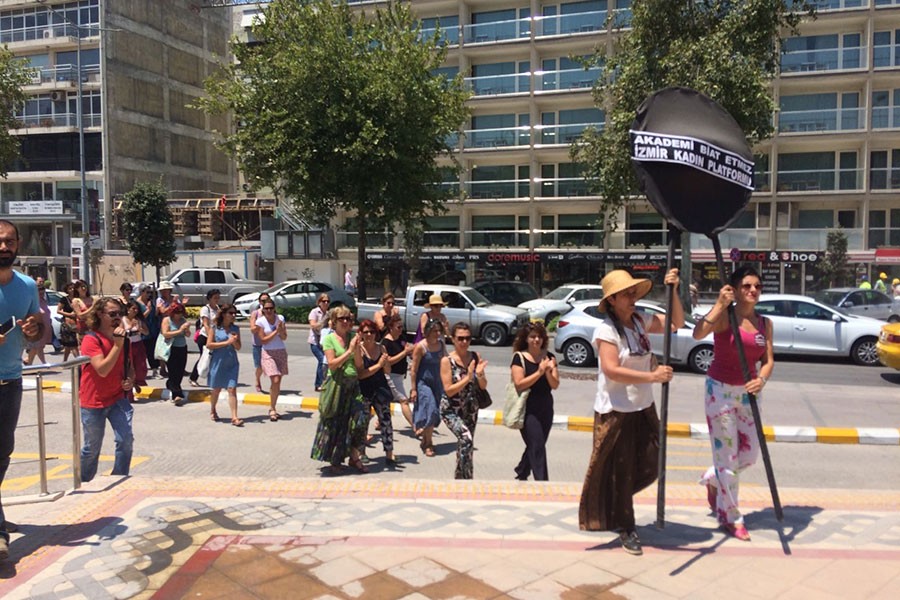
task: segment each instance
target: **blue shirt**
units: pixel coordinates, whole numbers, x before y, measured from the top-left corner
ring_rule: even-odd
[[[13,270],[13,276],[9,283],[0,286],[0,323],[6,323],[13,316],[18,320],[24,320],[28,315],[40,313],[36,282],[32,278]],[[24,347],[24,338],[21,327],[16,326],[13,330],[7,333],[5,342],[0,347],[0,379],[16,379],[22,377],[22,354]]]

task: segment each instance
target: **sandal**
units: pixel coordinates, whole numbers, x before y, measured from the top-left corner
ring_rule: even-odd
[[[238,418],[232,418],[231,421],[231,425],[237,427],[242,427],[244,426],[244,422],[242,419]]]
[[[281,416],[275,409],[270,409],[268,413],[270,421],[275,422],[279,420]]]
[[[363,463],[360,457],[355,458],[357,459],[349,459],[349,465],[354,468],[357,472],[362,473],[368,473],[369,471],[367,467]]]
[[[260,384],[256,384],[255,389],[257,393],[263,393],[263,391]]]
[[[721,527],[730,535],[741,541],[751,541],[750,533],[742,523],[736,524],[725,524]]]
[[[219,421],[219,417],[215,409],[213,409],[212,411],[211,409],[210,417],[213,422],[217,422]]]

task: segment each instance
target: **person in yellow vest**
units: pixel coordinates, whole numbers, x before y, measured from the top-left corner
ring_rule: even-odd
[[[875,283],[874,290],[879,291],[883,293],[887,293],[887,287],[886,285],[887,277],[886,273],[882,272],[879,275],[879,279]]]
[[[866,275],[862,275],[862,280],[858,287],[861,289],[868,289],[868,290],[872,289],[872,286],[868,279]]]

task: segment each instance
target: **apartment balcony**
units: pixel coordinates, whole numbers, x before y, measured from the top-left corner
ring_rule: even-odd
[[[775,248],[785,248],[826,251],[827,247],[827,237],[830,232],[834,231],[833,227],[823,229],[780,229],[775,232]],[[847,237],[848,251],[864,250],[863,241],[863,229],[845,229],[841,230]]]
[[[540,77],[541,86],[538,92],[544,92],[568,90],[591,90],[602,72],[600,67],[592,67],[588,69],[579,68],[550,71],[539,71],[534,74]]]
[[[547,179],[541,178],[537,180],[540,185],[539,192],[539,196],[543,198],[555,198],[578,197],[588,196],[592,195],[588,182],[583,178],[579,177],[575,178],[559,178]]]
[[[843,109],[831,109],[796,111],[783,111],[779,112],[778,125],[780,133],[818,133],[838,131],[851,131],[865,129],[865,108],[847,108]]]
[[[536,248],[546,249],[571,248],[601,249],[603,246],[603,241],[604,233],[596,229],[561,229],[549,230],[544,229],[540,230],[536,230]]]
[[[826,170],[779,170],[777,177],[777,192],[808,192],[831,191],[862,191],[864,187],[864,171],[860,169],[830,169]]]
[[[455,46],[459,45],[460,32],[458,26],[440,27],[441,39],[447,46]],[[420,30],[420,37],[423,39],[429,39],[434,35],[438,28],[424,28]]]
[[[475,230],[473,231],[464,231],[463,235],[464,247],[469,249],[482,248],[523,249],[530,249],[530,231],[526,230]]]
[[[465,131],[464,149],[488,149],[529,146],[531,142],[531,126],[521,126],[519,127],[474,129]]]
[[[757,192],[767,193],[771,192],[771,171],[754,171],[753,177],[754,191]]]
[[[473,181],[465,182],[463,187],[468,197],[472,199],[528,199],[530,195],[530,179],[519,179],[517,180],[503,180]]]
[[[668,231],[663,229],[626,229],[613,231],[608,233],[609,243],[609,249],[665,249],[668,245]]]
[[[900,128],[900,106],[889,107],[885,106],[883,107],[873,107],[871,111],[872,129],[895,129]]]
[[[531,73],[524,73],[522,74],[516,74],[496,75],[476,77],[469,77],[464,80],[467,86],[473,93],[475,97],[488,96],[493,96],[507,94],[528,93],[531,89]]]
[[[548,145],[558,144],[569,145],[575,142],[582,137],[584,130],[590,127],[599,131],[603,130],[605,123],[602,122],[598,123],[587,123],[556,125],[544,125],[534,126],[540,136],[540,143]]]
[[[870,0],[814,0],[813,4],[819,13],[834,11],[855,9],[862,8],[866,8],[870,5]],[[883,3],[876,0],[876,4]]]
[[[727,249],[736,248],[745,250],[762,249],[773,249],[772,232],[768,229],[739,229],[731,228],[718,234],[722,247]],[[708,237],[700,234],[691,234],[690,240],[691,248],[695,250],[713,250],[712,240]]]
[[[868,46],[851,47],[853,48],[789,51],[784,53],[781,60],[781,70],[782,74],[866,69]]]
[[[18,50],[33,46],[44,46],[49,43],[57,42],[64,43],[71,43],[79,37],[83,39],[98,35],[95,28],[92,32],[91,27],[99,27],[99,24],[84,24],[80,28],[69,24],[62,23],[56,24],[17,28],[0,32],[0,44],[13,44],[12,50]]]
[[[477,44],[529,39],[531,34],[531,18],[520,19],[463,25],[463,39],[466,44]]]
[[[22,129],[41,127],[49,128],[53,127],[76,128],[78,127],[77,113],[53,113],[55,114],[33,115],[16,115],[15,119]],[[87,114],[82,116],[82,122],[85,129],[92,128],[98,128],[102,126],[102,115],[98,114]]]
[[[606,22],[609,14],[606,10],[571,14],[536,17],[536,37],[540,38],[559,35],[568,35],[584,33],[592,33],[606,30]]]
[[[900,168],[896,168],[890,169],[885,167],[881,168],[876,168],[872,167],[869,171],[870,180],[869,185],[870,190],[874,191],[883,190],[885,191],[900,190]]]
[[[426,231],[423,235],[423,248],[452,249],[459,249],[462,231]]]

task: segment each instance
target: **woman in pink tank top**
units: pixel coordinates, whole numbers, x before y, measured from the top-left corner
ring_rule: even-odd
[[[756,270],[748,266],[737,268],[729,283],[721,289],[716,303],[706,316],[700,318],[693,332],[694,339],[702,339],[712,332],[714,336],[714,358],[706,378],[705,407],[712,449],[713,463],[699,482],[707,487],[708,502],[723,529],[738,539],[749,542],[750,538],[738,506],[739,473],[755,463],[760,451],[748,394],[759,396],[774,368],[771,321],[757,314],[755,310],[761,291],[761,280]],[[750,380],[745,382],[727,311],[734,301],[741,339],[750,372]]]

